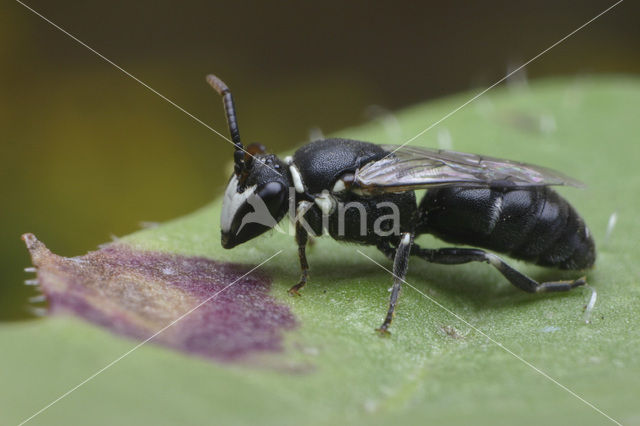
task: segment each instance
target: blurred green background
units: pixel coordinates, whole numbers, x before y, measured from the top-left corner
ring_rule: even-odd
[[[204,82],[205,73],[216,72],[234,89],[244,142],[259,141],[277,152],[307,141],[310,128],[317,127],[327,134],[371,119],[366,112],[369,106],[378,105],[391,110],[461,90],[487,87],[611,5],[613,1],[552,2],[381,2],[375,4],[363,1],[285,2],[192,1],[186,2],[119,1],[49,2],[33,0],[26,3],[200,119],[227,135],[220,99]],[[23,284],[30,261],[19,236],[32,231],[56,253],[77,256],[116,236],[133,232],[144,221],[159,222],[190,212],[218,196],[227,180],[231,157],[229,144],[16,2],[6,2],[0,15],[0,124],[4,134],[1,139],[0,278],[0,320],[29,319],[28,298],[37,293]],[[526,77],[640,72],[640,5],[628,0],[527,67]],[[522,83],[524,73],[514,77]]]

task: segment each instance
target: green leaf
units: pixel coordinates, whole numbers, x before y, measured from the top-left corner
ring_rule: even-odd
[[[284,251],[260,268],[273,280],[269,296],[292,313],[298,326],[282,331],[282,350],[269,351],[269,363],[214,361],[150,343],[145,344],[34,418],[32,424],[177,424],[215,424],[440,423],[466,424],[563,423],[603,424],[611,421],[589,404],[622,423],[639,423],[640,363],[638,236],[640,232],[638,187],[640,80],[629,78],[583,78],[576,80],[546,80],[527,87],[494,89],[414,141],[427,147],[451,140],[454,149],[520,160],[555,168],[588,184],[587,190],[560,189],[583,216],[594,234],[598,250],[597,267],[586,276],[599,295],[589,325],[583,320],[583,308],[589,297],[588,288],[553,296],[523,295],[488,265],[434,266],[412,258],[407,281],[426,295],[405,287],[389,339],[381,339],[374,332],[386,312],[391,276],[356,251],[356,247],[387,267],[390,263],[373,248],[343,245],[326,238],[317,240],[309,254],[311,278],[300,299],[287,296],[287,289],[298,280],[299,271],[293,238],[275,232],[225,252],[219,244],[219,201],[187,216],[118,240],[118,244],[131,250],[193,256],[244,264],[246,271],[280,250]],[[138,344],[72,316],[52,316],[41,320],[1,326],[0,418],[6,425],[24,420]],[[467,93],[407,109],[396,115],[402,134],[392,141],[382,121],[339,132],[339,136],[384,143],[399,142],[413,136],[469,99],[474,94]],[[513,261],[515,267],[541,280],[557,277],[560,273]],[[445,245],[425,235],[418,240],[427,247]],[[607,226],[614,212],[618,223],[607,238]],[[454,317],[451,310],[475,327]]]

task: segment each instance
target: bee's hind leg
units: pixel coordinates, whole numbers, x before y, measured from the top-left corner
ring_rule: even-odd
[[[453,265],[477,261],[478,262],[485,262],[496,268],[512,285],[528,293],[556,292],[561,291],[568,291],[576,287],[586,284],[584,277],[571,281],[553,281],[540,283],[513,268],[496,255],[479,249],[459,248],[424,249],[418,245],[414,245],[411,250],[411,254],[420,257],[429,262],[433,263]]]

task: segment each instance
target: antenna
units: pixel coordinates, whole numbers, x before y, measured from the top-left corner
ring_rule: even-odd
[[[218,94],[222,97],[231,139],[235,146],[234,159],[235,166],[234,167],[235,174],[239,177],[246,167],[245,160],[245,151],[240,136],[234,102],[230,89],[228,87],[223,81],[213,74],[209,74],[206,78],[207,81]]]

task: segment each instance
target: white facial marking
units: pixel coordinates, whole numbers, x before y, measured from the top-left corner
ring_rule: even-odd
[[[223,200],[221,216],[221,230],[224,232],[229,232],[235,215],[239,207],[254,193],[256,186],[249,187],[242,193],[237,193],[238,181],[237,176],[234,175],[230,181],[226,189]]]
[[[304,187],[300,173],[297,168],[294,164],[290,164],[290,170],[295,188],[297,193],[303,193],[305,192]]]
[[[284,158],[284,162],[289,165],[292,164],[293,160],[293,157],[292,156],[288,156]]]
[[[330,215],[334,208],[335,202],[333,198],[327,190],[323,190],[323,191],[320,195],[316,195],[315,202],[320,208],[324,215]]]

